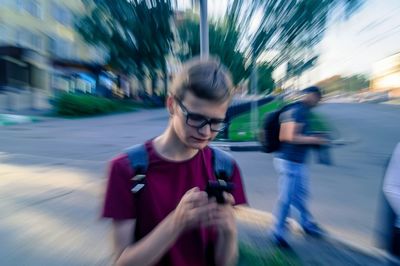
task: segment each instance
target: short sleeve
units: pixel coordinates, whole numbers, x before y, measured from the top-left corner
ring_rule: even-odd
[[[235,162],[234,166],[234,170],[232,175],[232,179],[231,181],[234,185],[234,190],[233,188],[232,194],[235,200],[235,205],[243,204],[247,204],[247,199],[245,193],[244,185],[243,185],[241,173],[239,168],[237,164]]]
[[[293,122],[301,124],[306,122],[306,117],[307,117],[305,109],[301,106],[297,105],[295,105],[290,108],[282,113],[280,116],[280,123],[291,122]]]
[[[131,185],[132,187],[131,179],[133,175],[133,171],[130,166],[128,157],[125,155],[116,158],[111,161],[108,173],[108,181],[107,183],[102,214],[103,217],[111,218],[119,220],[128,219],[132,219],[136,218],[136,212],[133,193],[131,191]]]
[[[285,111],[280,114],[279,119],[280,123],[291,122],[296,122],[295,111],[295,109],[294,108],[290,108],[290,109]]]

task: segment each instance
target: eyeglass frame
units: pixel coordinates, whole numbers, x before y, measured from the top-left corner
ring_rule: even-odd
[[[175,97],[174,98],[180,107],[182,111],[186,118],[186,124],[191,127],[196,129],[199,130],[208,124],[210,126],[210,130],[213,132],[217,132],[218,133],[222,132],[229,126],[229,122],[224,118],[225,119],[213,118],[209,118],[201,114],[191,112],[187,109],[179,98]],[[191,115],[195,115],[196,116],[201,117],[205,120],[198,126],[195,126],[188,123],[189,120]],[[223,125],[222,129],[217,130],[213,129],[212,126],[213,123],[222,123]]]

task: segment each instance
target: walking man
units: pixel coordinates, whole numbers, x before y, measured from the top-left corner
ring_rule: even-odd
[[[319,136],[314,136],[309,134],[309,116],[310,110],[318,104],[321,99],[321,90],[317,87],[313,86],[303,90],[304,96],[301,101],[295,103],[289,106],[286,110],[282,112],[279,118],[280,126],[279,138],[280,142],[280,147],[274,160],[274,165],[279,175],[279,196],[275,211],[276,221],[272,234],[274,243],[279,247],[286,248],[290,247],[285,238],[286,229],[285,225],[292,204],[301,213],[301,225],[306,233],[313,236],[318,237],[322,236],[322,231],[313,220],[307,206],[308,188],[308,181],[309,177],[306,162],[308,150],[313,146],[326,144],[327,140]]]

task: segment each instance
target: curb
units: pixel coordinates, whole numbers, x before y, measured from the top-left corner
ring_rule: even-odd
[[[215,141],[211,143],[211,147],[212,146],[225,150],[238,151],[262,151],[262,147],[260,143],[255,141],[241,142]]]
[[[379,257],[383,258],[388,261],[392,263],[395,263],[395,265],[400,265],[400,260],[396,258],[387,252],[381,249],[371,246],[367,246],[358,244],[348,240],[344,240],[331,234],[328,234],[325,236],[327,240],[335,244],[337,243],[346,247],[358,253],[360,253],[366,255],[366,256]]]
[[[260,143],[256,141],[238,142],[219,141],[215,141],[211,143],[212,144],[210,145],[224,150],[237,151],[249,151],[247,152],[257,151],[261,152],[263,151],[263,147]],[[355,139],[351,140],[352,139],[336,139],[331,142],[330,146],[333,147],[337,147],[355,143],[359,141]]]
[[[37,117],[33,116],[15,115],[13,114],[0,114],[0,126],[7,126],[21,124],[36,122],[42,121],[41,120],[41,119]]]

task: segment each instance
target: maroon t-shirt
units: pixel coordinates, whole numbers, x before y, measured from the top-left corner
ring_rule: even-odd
[[[136,219],[135,240],[137,241],[153,230],[169,213],[175,209],[183,195],[190,189],[196,186],[205,191],[208,180],[215,180],[212,163],[212,152],[209,146],[200,151],[191,159],[179,162],[166,160],[155,151],[151,140],[145,143],[149,157],[149,165],[146,175],[146,185],[137,193],[132,193],[133,181],[134,172],[126,154],[117,157],[111,161],[109,176],[102,216],[119,220],[126,219]],[[180,266],[213,265],[214,258],[213,253],[213,245],[216,239],[216,234],[214,228],[202,228],[188,231],[182,234],[175,243],[156,265],[169,265]],[[234,184],[233,196],[236,204],[243,204],[247,203],[241,179],[241,175],[236,162],[231,180]]]

